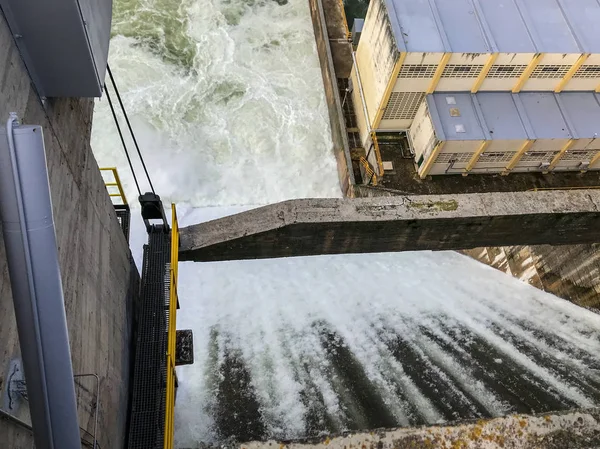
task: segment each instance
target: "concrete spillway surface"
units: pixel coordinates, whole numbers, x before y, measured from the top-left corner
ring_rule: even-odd
[[[181,446],[233,438],[241,441],[316,436],[329,432],[438,423],[462,419],[498,416],[518,412],[526,414],[600,405],[599,316],[514,280],[456,253],[409,253],[364,256],[323,257],[203,264],[196,286],[208,300],[181,304],[188,314],[202,316],[202,324],[195,323],[195,340],[200,343],[199,366],[182,369],[177,418]],[[230,275],[229,279],[216,285],[210,279]],[[197,266],[185,263],[183,273]],[[186,288],[182,296],[194,295]]]

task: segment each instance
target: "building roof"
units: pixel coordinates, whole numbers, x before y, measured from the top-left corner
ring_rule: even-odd
[[[385,0],[391,24],[400,51],[421,52],[483,53],[488,52],[517,53],[600,53],[600,5],[599,0]]]
[[[437,93],[427,96],[428,107],[433,120],[436,133],[442,140],[502,140],[592,138],[600,134],[600,98],[594,92],[565,92],[558,94],[550,92],[529,92],[514,94],[507,92],[482,92],[477,94],[463,93]]]

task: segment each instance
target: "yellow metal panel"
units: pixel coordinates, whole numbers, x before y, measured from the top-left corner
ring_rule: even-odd
[[[177,292],[178,266],[179,236],[178,222],[175,204],[172,204],[171,243],[169,302],[169,316],[167,334],[167,364],[166,371],[167,375],[166,390],[165,428],[164,437],[164,449],[173,449],[174,425],[175,387],[175,363],[176,341],[176,317],[178,297]]]
[[[445,144],[445,141],[440,141],[436,146],[432,152],[430,156],[423,166],[422,170],[420,170],[419,175],[421,179],[425,179],[430,171],[438,156]]]
[[[498,57],[499,53],[492,53],[489,57],[477,78],[471,90],[471,93],[475,93],[478,91],[490,70]]]
[[[390,78],[376,114],[374,120],[372,124],[372,129],[377,129],[381,121],[393,90],[398,78],[398,76],[407,54],[405,52],[401,52],[395,64]]]
[[[476,164],[481,155],[487,148],[490,145],[491,141],[482,141],[481,145],[479,147],[476,151],[466,167],[464,171],[468,173]]]
[[[530,76],[533,71],[540,62],[544,55],[543,53],[537,53],[533,58],[515,85],[512,90],[513,93],[517,93],[520,92],[523,86]]]
[[[451,57],[451,53],[445,53],[439,63],[435,73],[431,82],[426,92],[428,95],[434,92],[437,86],[445,68],[449,61]]]
[[[590,169],[600,158],[600,152],[598,152],[591,160],[589,166]],[[586,170],[582,170],[582,172],[588,171]]]
[[[571,79],[577,71],[585,62],[589,58],[590,54],[582,54],[565,75],[557,86],[554,91],[555,93],[559,93],[563,90],[565,86]]]
[[[526,151],[532,146],[535,141],[536,140],[527,140],[521,147],[517,152],[515,156],[514,156],[506,167],[504,172],[501,174],[508,174],[518,163]]]
[[[547,170],[548,171],[549,171],[553,170],[565,153],[575,142],[575,140],[574,139],[570,139],[561,149],[558,154],[554,157],[549,166]]]

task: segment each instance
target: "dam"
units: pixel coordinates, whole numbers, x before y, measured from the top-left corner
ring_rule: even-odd
[[[280,201],[309,202],[312,210],[363,195],[358,201],[392,213],[400,168],[384,175],[378,186],[360,184],[366,169],[345,142],[356,131],[346,130],[337,80],[350,77],[347,33],[327,20],[327,14],[341,14],[339,2],[281,2],[115,2],[109,60],[153,182],[164,203],[176,203],[182,240],[178,282],[178,328],[194,331],[194,365],[178,367],[173,448],[198,448],[207,445],[261,447],[271,444],[398,447],[414,442],[424,447],[475,447],[483,441],[500,447],[511,438],[525,448],[527,435],[540,444],[596,444],[599,400],[598,315],[453,252],[386,252],[386,241],[372,252],[364,235],[337,239],[310,231],[288,233],[304,245],[286,251],[287,240],[263,235],[262,208],[277,221]],[[94,413],[98,411],[100,431],[88,447],[128,447],[134,328],[146,233],[133,180],[105,96],[101,100],[38,98],[7,24],[2,22],[2,115],[16,110],[23,122],[43,125],[74,374],[96,373],[101,391],[95,400],[92,378],[76,382],[80,433],[93,432]],[[462,211],[462,197],[477,192],[482,182],[473,174],[465,178],[463,191],[447,188],[455,179],[420,183],[408,195],[449,197],[417,200],[408,220],[431,219],[437,214],[447,221],[430,232],[432,242],[450,242],[445,247],[407,246],[409,250],[562,243],[589,246],[595,241],[596,190],[530,191],[529,185],[514,192],[514,205],[491,215],[515,217],[504,235],[494,223],[474,235],[495,237],[452,246],[452,214]],[[0,422],[0,436],[11,447],[31,447],[31,432],[6,414],[28,424],[28,401],[19,395],[19,409],[9,409],[8,388],[20,353],[6,268],[2,280],[4,363],[2,384],[6,387]],[[98,167],[117,167],[131,209],[130,242],[124,236]],[[201,263],[186,261],[186,228],[208,240],[220,235],[225,243]],[[250,239],[247,229],[233,227],[236,216],[260,234],[245,258],[229,246],[232,232]],[[512,211],[523,205],[523,198],[532,198],[530,232],[509,232],[524,220]],[[532,175],[514,173],[516,181],[493,178],[490,198]],[[550,219],[557,221],[544,232],[534,232]],[[396,227],[391,219],[378,236]],[[403,241],[425,242],[413,234]],[[592,186],[595,180],[581,177],[583,185]],[[135,159],[133,166],[138,175],[143,169]],[[349,217],[345,212],[334,217],[339,222]]]

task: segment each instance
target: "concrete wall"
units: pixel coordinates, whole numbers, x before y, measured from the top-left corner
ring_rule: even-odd
[[[501,247],[490,247],[473,249],[465,252],[469,256],[514,276],[534,286],[585,307],[589,307],[600,311],[600,245],[596,244],[586,245],[554,246],[548,245]]]
[[[341,15],[339,2],[335,0],[309,0],[310,9],[314,30],[316,43],[322,74],[330,122],[334,153],[337,161],[339,181],[344,196],[351,196],[354,182],[354,176],[345,126],[337,84],[337,78],[334,66],[328,31],[328,27],[338,30],[337,35],[341,32],[341,24],[338,19]],[[330,17],[329,24],[326,18],[323,2],[327,3],[327,8]],[[344,48],[342,44],[338,43],[337,48]]]
[[[100,378],[99,419],[99,441],[102,448],[123,448],[127,410],[132,297],[137,293],[130,290],[130,282],[137,277],[137,271],[132,267],[128,245],[121,230],[89,144],[94,100],[68,98],[50,99],[43,105],[33,88],[4,18],[0,14],[0,122],[4,123],[10,111],[17,112],[23,123],[43,126],[67,317],[74,373],[96,373]],[[0,408],[26,421],[29,419],[27,401],[19,399],[9,403],[6,393],[8,378],[20,356],[19,346],[3,242],[0,238]],[[92,380],[82,380],[76,384],[81,427],[91,432],[94,407],[94,395],[87,391],[95,386]],[[22,440],[28,438],[18,426],[0,419],[0,446],[9,441],[17,441],[26,448]]]

